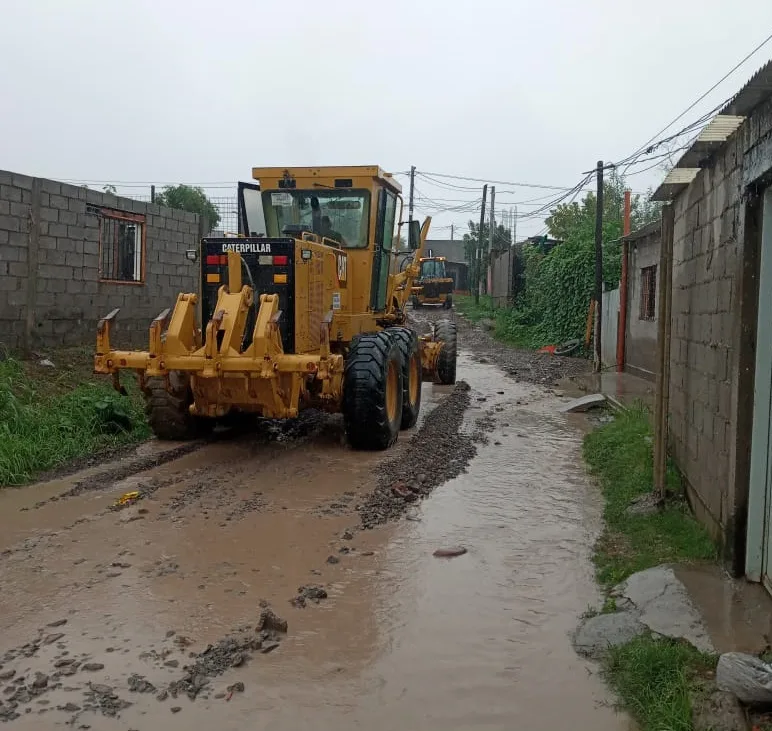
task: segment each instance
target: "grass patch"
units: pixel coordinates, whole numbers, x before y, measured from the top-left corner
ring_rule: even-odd
[[[128,397],[121,397],[108,382],[83,379],[83,368],[74,368],[52,369],[22,362],[13,358],[0,361],[0,487],[25,483],[37,473],[60,466],[74,459],[125,444],[137,442],[150,436],[143,412],[143,400],[135,381],[127,379]]]
[[[596,546],[595,559],[599,582],[606,587],[616,584],[635,572],[664,563],[712,560],[716,558],[716,549],[707,532],[693,517],[684,498],[680,475],[671,463],[668,468],[667,482],[669,498],[664,509],[650,515],[631,515],[626,510],[634,498],[651,492],[653,485],[652,433],[648,409],[639,405],[618,415],[613,421],[598,428],[587,435],[584,441],[584,458],[598,479],[605,499],[605,529]]]
[[[517,322],[516,311],[511,308],[493,308],[491,296],[483,296],[479,297],[479,303],[475,304],[474,297],[469,295],[454,295],[454,305],[457,311],[472,322],[476,323],[484,319],[491,319],[495,324],[492,334],[495,339],[514,347],[532,349],[545,345],[535,337],[533,328]]]
[[[604,667],[607,681],[622,699],[622,704],[635,719],[640,726],[641,731],[692,731],[692,693],[699,676],[713,670],[716,663],[716,658],[698,651],[687,643],[664,639],[656,639],[644,636],[609,651]]]

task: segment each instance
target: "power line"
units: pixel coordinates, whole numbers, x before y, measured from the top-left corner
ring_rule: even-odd
[[[565,191],[570,191],[574,189],[562,186],[560,186],[506,181],[494,180],[473,177],[421,171],[416,174],[427,177],[444,178],[466,181],[506,185],[510,185],[514,187],[521,187]]]
[[[772,34],[770,34],[759,44],[753,49],[740,61],[733,67],[729,71],[668,124],[643,144],[634,154],[643,150],[661,134],[682,118],[713,91],[741,66],[754,55],[772,39]]]

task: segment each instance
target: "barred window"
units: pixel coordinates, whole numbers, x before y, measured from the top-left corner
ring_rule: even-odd
[[[100,209],[100,279],[110,281],[133,283],[140,283],[144,282],[145,228],[145,216],[126,212],[107,209]]]
[[[646,320],[654,320],[656,312],[656,291],[657,265],[646,267],[641,269],[641,281],[640,304],[639,319]]]

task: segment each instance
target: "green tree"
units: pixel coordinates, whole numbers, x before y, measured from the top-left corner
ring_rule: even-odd
[[[202,188],[180,184],[175,186],[168,186],[161,192],[156,195],[155,204],[198,214],[207,221],[211,231],[220,223],[221,217],[217,208],[206,195]]]
[[[538,245],[525,245],[519,253],[516,271],[521,278],[517,288],[515,310],[509,315],[508,330],[511,337],[532,345],[558,343],[582,336],[590,302],[594,295],[596,194],[590,191],[581,201],[555,206],[546,221],[550,235],[562,242],[546,254]],[[621,266],[621,240],[623,227],[624,179],[612,173],[604,182],[603,231],[603,277],[606,288],[617,287]],[[661,208],[647,196],[634,195],[631,200],[631,231],[659,218]]]

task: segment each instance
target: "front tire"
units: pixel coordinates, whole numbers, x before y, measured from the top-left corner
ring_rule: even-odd
[[[344,370],[343,399],[342,408],[346,434],[349,442],[354,449],[367,450],[382,450],[391,446],[398,437],[402,416],[403,388],[402,376],[403,368],[399,344],[385,332],[358,336],[352,341]]]
[[[399,347],[402,359],[403,399],[402,405],[401,430],[412,428],[416,423],[420,412],[421,400],[422,366],[420,348],[417,335],[413,330],[403,327],[393,327],[386,330]]]
[[[169,374],[168,385],[165,378],[155,377],[147,379],[144,390],[146,401],[145,409],[150,427],[154,434],[159,440],[170,441],[183,441],[206,436],[214,428],[214,420],[203,417],[197,417],[190,413],[190,406],[193,400],[188,378],[177,372]]]
[[[435,340],[444,343],[440,352],[437,365],[437,376],[441,384],[446,385],[450,385],[455,384],[456,380],[457,352],[457,331],[456,324],[449,320],[444,319],[436,321],[434,329],[434,336]]]

